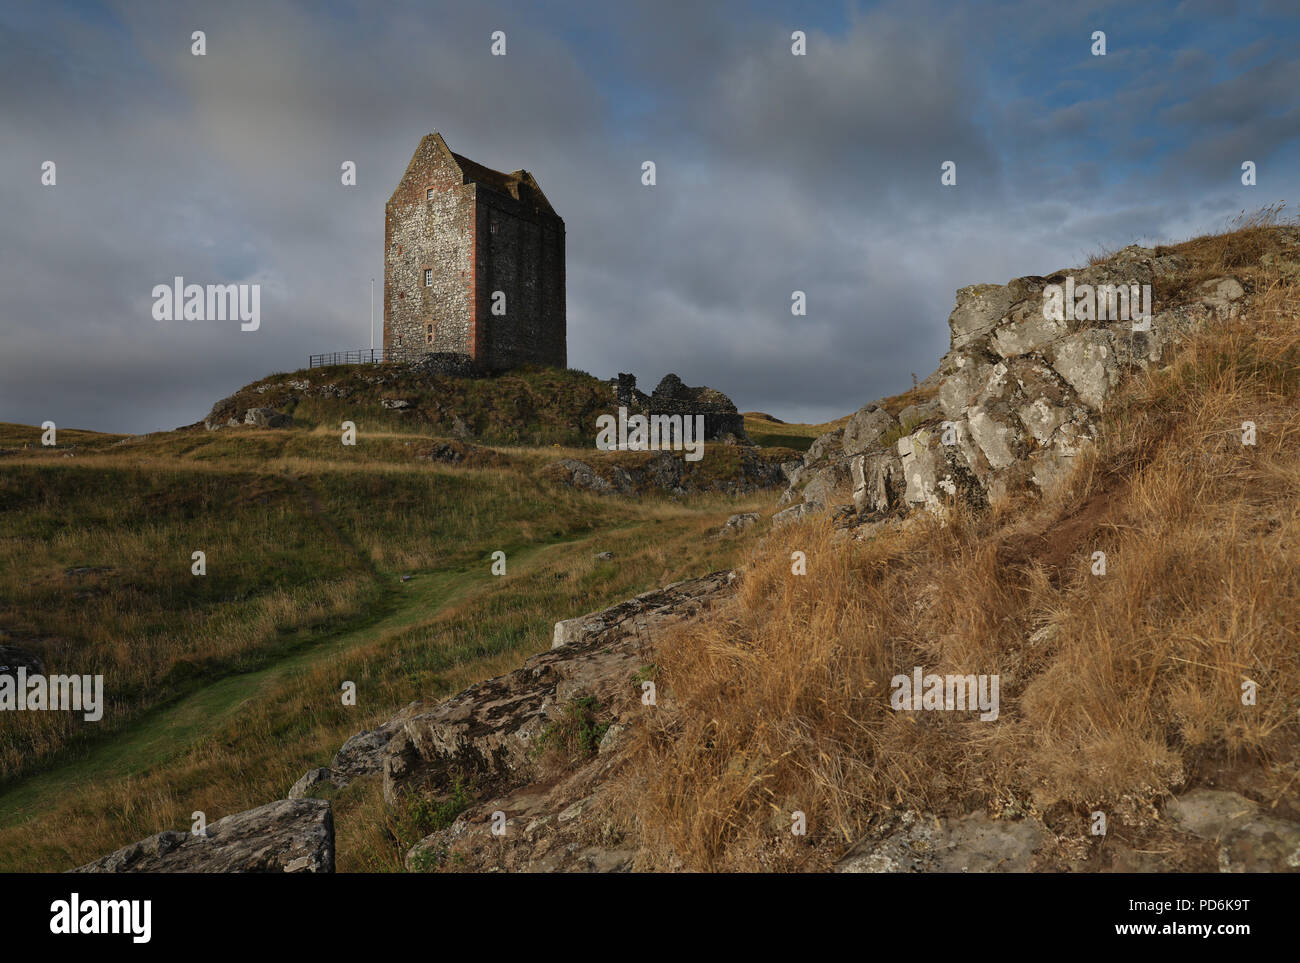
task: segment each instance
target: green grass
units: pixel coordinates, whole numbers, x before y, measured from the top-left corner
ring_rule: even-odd
[[[67,459],[38,449],[12,451],[0,464],[0,641],[29,648],[45,658],[49,671],[104,673],[107,709],[98,725],[64,713],[4,713],[0,722],[0,871],[67,869],[165,828],[184,829],[197,809],[213,820],[278,798],[308,768],[326,764],[349,735],[382,722],[412,700],[442,698],[548,648],[554,621],[597,609],[662,583],[732,565],[750,541],[706,539],[730,513],[766,506],[770,492],[739,499],[725,496],[617,498],[591,496],[545,480],[539,468],[568,449],[505,448],[491,467],[446,467],[416,458],[434,437],[411,432],[361,433],[357,447],[343,447],[332,430],[180,432],[124,438]],[[404,868],[394,820],[370,778],[334,796],[340,869],[393,871]],[[359,705],[343,707],[338,690],[344,680],[356,683]],[[207,552],[207,576],[191,575],[191,552]],[[507,553],[507,575],[492,576],[490,554]],[[613,563],[593,559],[603,550],[616,553]]]
[[[563,763],[595,755],[601,741],[610,725],[610,720],[602,718],[602,708],[594,697],[587,696],[570,700],[564,707],[559,717],[541,730],[532,751],[535,756],[543,759],[552,757]]]

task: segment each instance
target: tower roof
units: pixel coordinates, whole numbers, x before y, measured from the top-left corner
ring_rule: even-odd
[[[430,139],[461,171],[464,183],[477,183],[551,215],[557,215],[533,176],[526,170],[517,170],[508,174],[488,167],[450,150],[443,137],[436,131],[423,138],[421,146]]]

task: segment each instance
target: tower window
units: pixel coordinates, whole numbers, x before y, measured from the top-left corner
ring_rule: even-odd
[[[432,287],[433,273],[431,269],[424,269],[424,283],[426,287]]]
[[[431,323],[427,325],[427,343],[432,345],[433,341],[433,324]]]
[[[430,187],[426,189],[426,201],[432,201],[434,198],[434,188]]]

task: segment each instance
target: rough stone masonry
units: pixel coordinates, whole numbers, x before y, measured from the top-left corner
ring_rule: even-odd
[[[439,133],[423,136],[385,210],[384,346],[389,355],[416,359],[428,355],[465,356],[479,369],[499,372],[528,362],[566,368],[565,228],[531,174],[521,169],[505,175],[452,152]]]

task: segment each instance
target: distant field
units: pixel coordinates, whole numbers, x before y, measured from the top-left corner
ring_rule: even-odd
[[[784,447],[793,449],[798,452],[806,451],[813,441],[822,434],[841,426],[848,420],[848,416],[826,423],[817,425],[782,422],[762,412],[745,412],[744,417],[745,429],[751,440],[756,444],[763,447]]]
[[[74,446],[81,448],[102,448],[132,436],[73,429],[56,428],[55,445],[60,448],[68,448]],[[25,446],[32,448],[41,448],[43,432],[41,427],[4,422],[0,422],[0,449],[12,448],[21,449]]]

